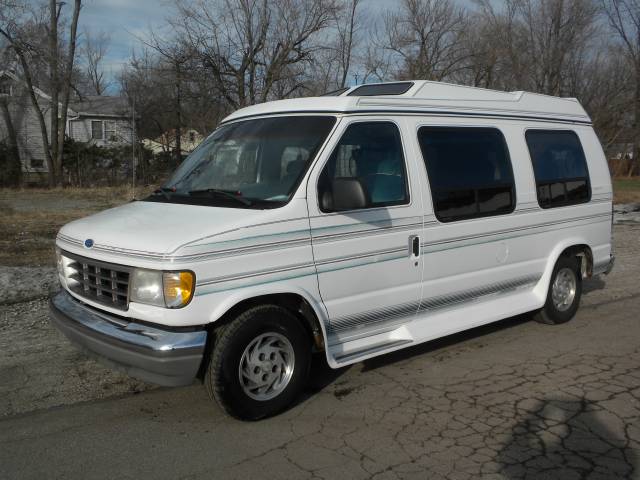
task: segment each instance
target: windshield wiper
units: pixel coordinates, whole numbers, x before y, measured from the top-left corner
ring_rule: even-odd
[[[220,189],[211,188],[207,189],[192,190],[188,191],[189,195],[196,195],[201,194],[216,195],[231,199],[243,204],[243,205],[248,206],[252,205],[252,201],[239,195],[234,192],[229,191]]]
[[[169,193],[175,193],[175,188],[173,187],[162,187],[152,191],[154,192],[150,195],[162,195],[168,200],[170,200],[170,196]]]

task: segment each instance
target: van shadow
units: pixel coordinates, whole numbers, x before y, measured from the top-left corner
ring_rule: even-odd
[[[477,339],[495,332],[510,329],[531,321],[531,314],[523,314],[488,324],[413,346],[409,347],[390,353],[363,361],[363,372],[373,370],[407,360],[414,357],[440,350],[470,340]],[[482,348],[485,346],[479,343],[476,348]]]
[[[559,398],[537,401],[516,424],[509,439],[498,453],[496,460],[500,465],[499,472],[509,479],[538,478],[553,480],[564,480],[577,478],[627,479],[631,477],[637,464],[637,453],[629,447],[629,439],[626,435],[624,423],[596,403],[583,399],[579,400]]]
[[[601,275],[600,275],[587,279],[583,280],[582,291],[583,295],[587,295],[592,292],[604,289],[606,286],[606,282],[603,280]]]
[[[296,405],[303,403],[317,394],[327,387],[335,382],[351,368],[351,365],[335,369],[331,368],[328,364],[324,352],[313,353],[308,378],[301,396],[295,402]]]

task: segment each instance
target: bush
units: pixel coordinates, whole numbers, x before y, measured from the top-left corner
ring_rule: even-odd
[[[65,184],[76,186],[116,186],[132,183],[132,170],[133,154],[131,146],[103,147],[77,142],[67,138],[64,145],[63,166]],[[170,162],[161,156],[154,157],[150,151],[144,148],[142,144],[137,144],[136,149],[136,184],[154,184],[159,183],[168,175]]]

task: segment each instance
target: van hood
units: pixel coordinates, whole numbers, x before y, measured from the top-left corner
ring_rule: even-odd
[[[272,210],[258,210],[138,201],[103,211],[67,224],[59,232],[59,238],[82,246],[89,238],[97,250],[107,250],[114,253],[143,253],[150,256],[162,256],[175,253],[181,246],[199,239],[216,235],[257,223],[259,218],[265,218]]]

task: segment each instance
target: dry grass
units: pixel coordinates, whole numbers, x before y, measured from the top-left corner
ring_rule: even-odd
[[[132,190],[128,188],[105,188],[88,189],[44,189],[0,190],[0,258],[0,265],[17,266],[39,266],[54,265],[54,239],[60,227],[71,221],[111,207],[125,203],[132,199]],[[138,189],[136,194],[138,198],[147,194],[149,189]]]
[[[613,178],[614,203],[636,203],[640,202],[640,177],[624,178]]]

